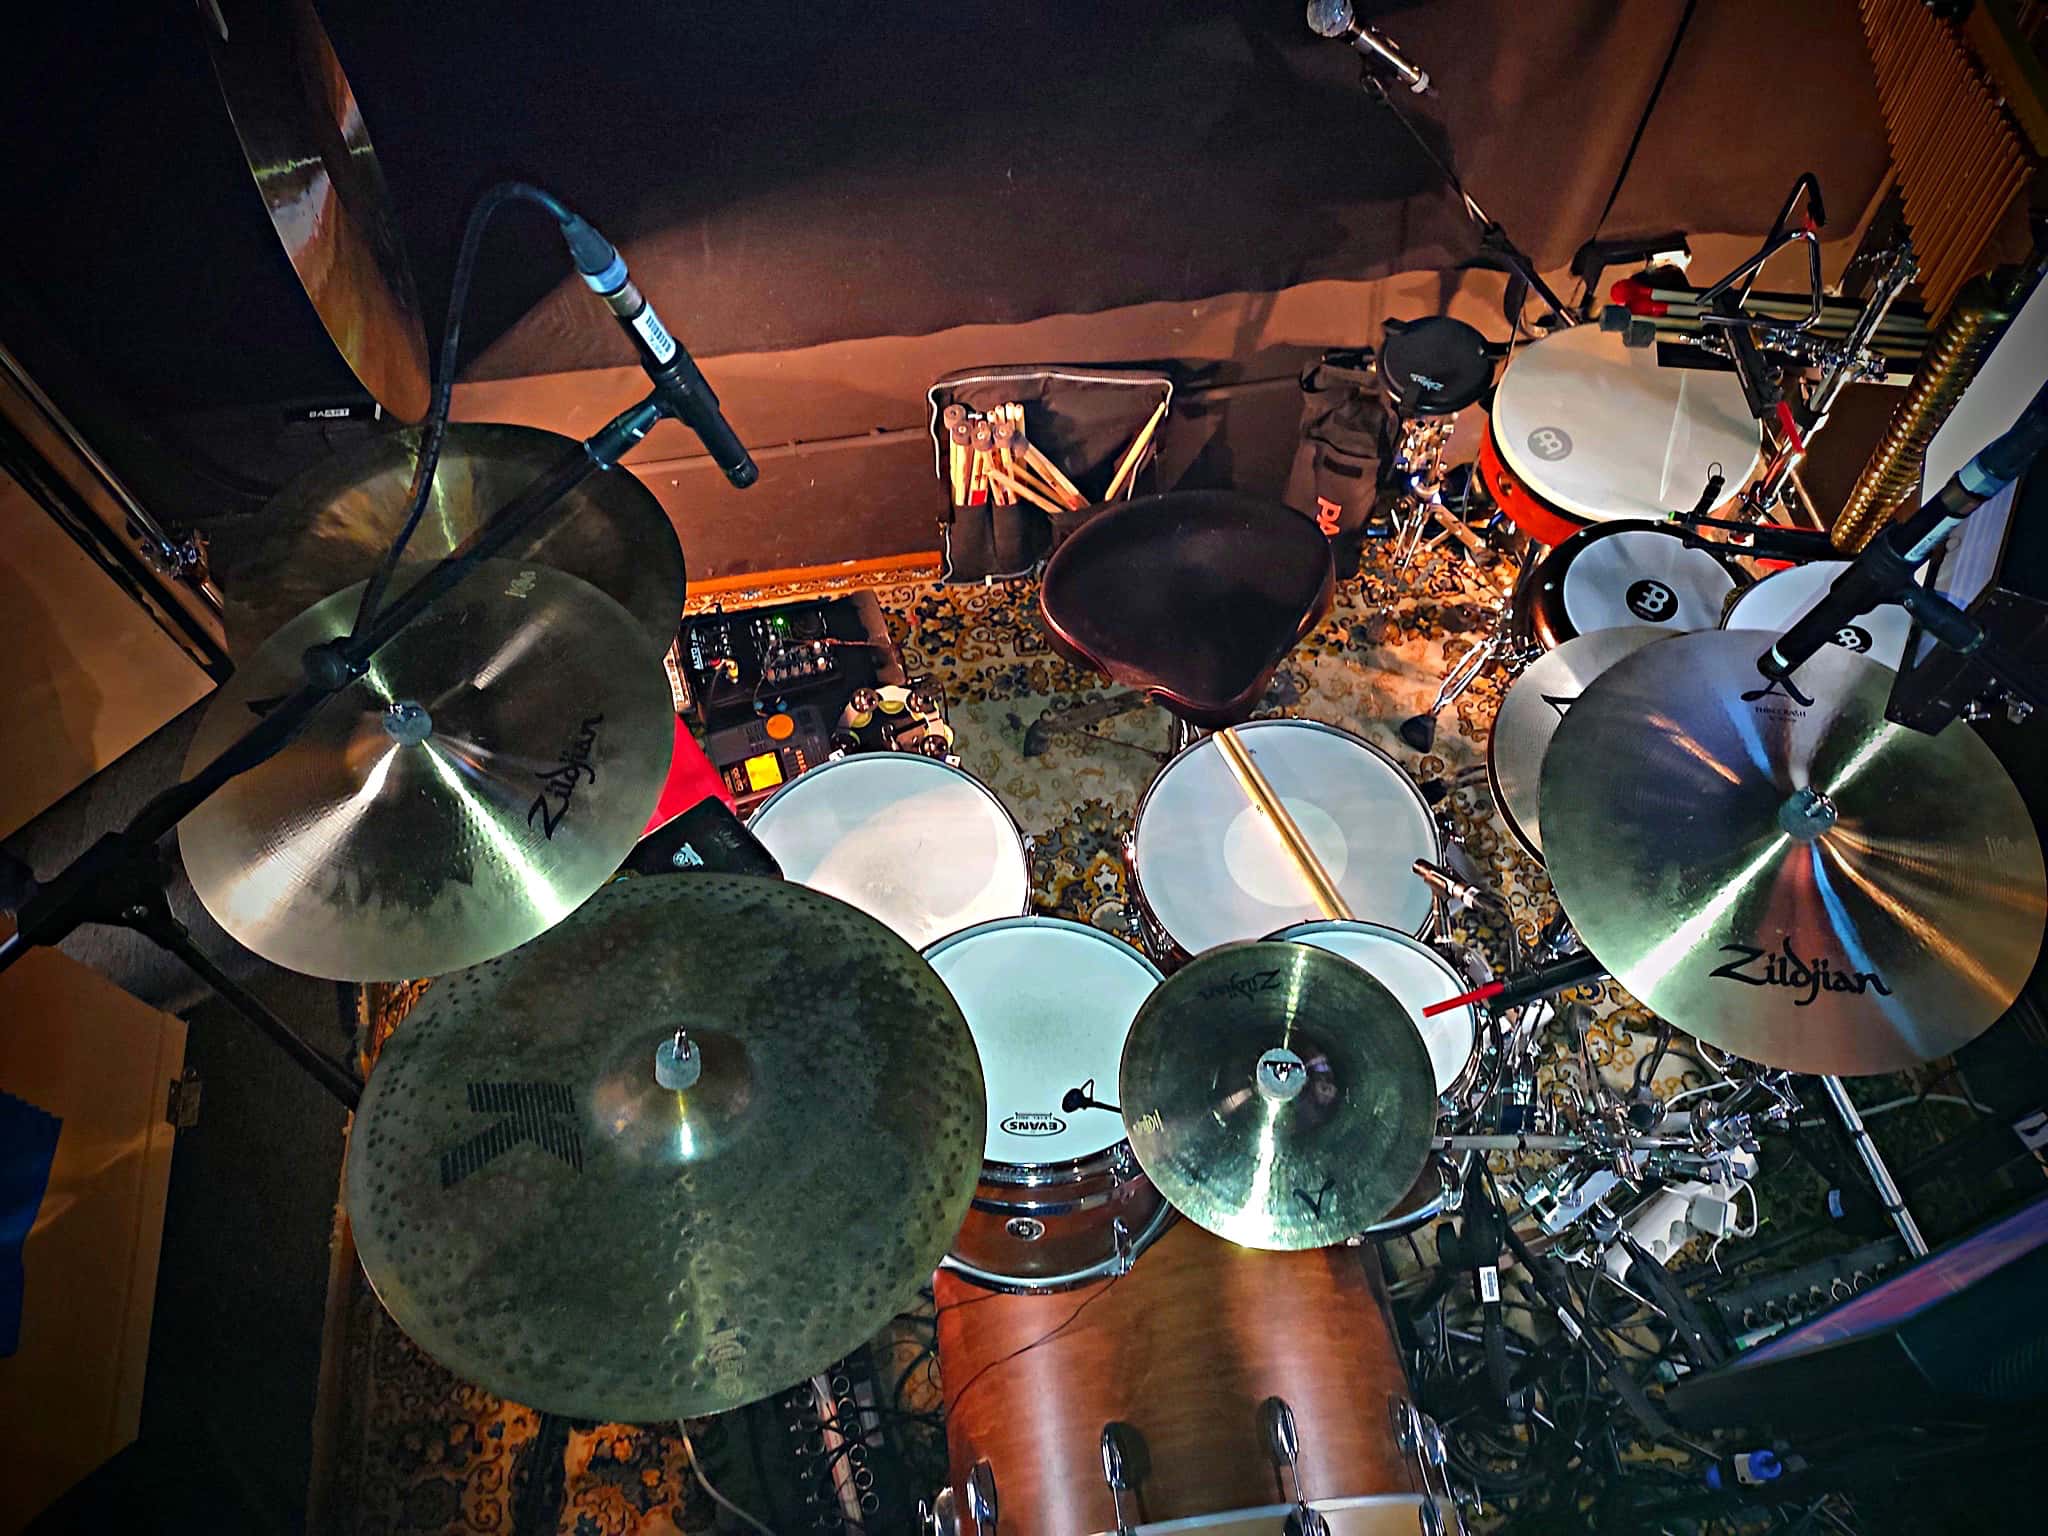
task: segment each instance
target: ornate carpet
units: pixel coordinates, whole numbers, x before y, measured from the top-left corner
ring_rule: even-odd
[[[458,1532],[536,1532],[551,1527],[565,1536],[664,1536],[715,1530],[712,1502],[695,1486],[680,1437],[670,1427],[586,1426],[544,1445],[539,1415],[453,1378],[414,1348],[369,1293],[340,1228],[314,1503],[315,1529],[354,1536],[451,1536]],[[915,582],[878,589],[910,671],[932,675],[944,689],[964,766],[996,791],[1034,841],[1033,874],[1037,909],[1115,929],[1127,910],[1121,839],[1168,743],[1168,718],[1146,707],[1094,728],[1100,735],[1054,734],[1043,752],[1026,756],[1025,731],[1049,709],[1104,695],[1100,680],[1051,652],[1033,615],[1034,586],[945,587]],[[1462,583],[1459,563],[1429,555],[1405,572],[1373,569],[1340,585],[1332,613],[1280,671],[1260,713],[1303,717],[1341,726],[1383,747],[1418,780],[1450,784],[1448,810],[1468,850],[1508,899],[1521,937],[1532,939],[1552,908],[1544,871],[1507,836],[1485,789],[1483,745],[1503,683],[1489,672],[1442,718],[1433,753],[1419,756],[1395,735],[1398,724],[1428,705],[1445,666],[1489,621],[1488,597]],[[1596,1002],[1590,1055],[1623,1082],[1655,1034],[1648,1015],[1610,983]],[[1661,1064],[1656,1087],[1666,1095],[1702,1078],[1681,1036]],[[1501,935],[1481,923],[1461,935],[1501,956]],[[750,1484],[723,1474],[720,1490],[745,1505]],[[709,1462],[720,1427],[711,1423],[697,1435]],[[936,1407],[936,1389],[927,1379],[912,1406]],[[1762,1190],[1760,1220],[1771,1221],[1773,1196]],[[1872,1080],[1873,1092],[1896,1091],[1896,1080]],[[1549,1047],[1560,1064],[1569,1048],[1556,1040]]]

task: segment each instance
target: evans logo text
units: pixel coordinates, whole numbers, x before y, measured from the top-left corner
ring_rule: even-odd
[[[1005,1117],[1000,1123],[1000,1129],[1007,1134],[1029,1137],[1041,1137],[1061,1134],[1067,1127],[1066,1121],[1057,1115],[1014,1113]]]

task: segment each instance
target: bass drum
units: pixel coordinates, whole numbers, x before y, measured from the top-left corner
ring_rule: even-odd
[[[1403,1372],[1369,1247],[1282,1253],[1240,1248],[1182,1221],[1128,1275],[1057,1297],[992,1295],[943,1270],[935,1279],[938,1343],[955,1510],[966,1536],[994,1536],[977,1525],[968,1484],[979,1462],[993,1493],[1001,1536],[1081,1536],[1118,1530],[1117,1512],[1101,1468],[1104,1425],[1115,1425],[1133,1491],[1124,1495],[1124,1517],[1139,1533],[1201,1531],[1221,1536],[1279,1536],[1290,1512],[1259,1421],[1262,1401],[1277,1394],[1297,1420],[1302,1491],[1336,1536],[1416,1536],[1425,1502],[1396,1438],[1390,1408],[1406,1396]]]
[[[1687,546],[1682,535],[1665,526],[1645,521],[1624,521],[1588,528],[1567,538],[1527,572],[1515,595],[1513,629],[1518,640],[1548,650],[1582,635],[1612,628],[1641,627],[1667,635],[1716,628],[1729,598],[1748,581],[1732,558],[1715,550]]]

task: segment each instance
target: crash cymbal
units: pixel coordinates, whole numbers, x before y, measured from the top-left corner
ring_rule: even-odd
[[[420,434],[405,430],[354,445],[294,477],[258,514],[218,536],[209,551],[212,573],[224,592],[228,647],[239,659],[249,656],[293,617],[340,588],[366,580],[399,529],[408,501]],[[590,477],[566,496],[557,511],[515,545],[506,557],[543,564],[586,580],[635,614],[661,651],[673,641],[684,602],[684,558],[673,526],[655,497],[628,471],[615,470]],[[393,596],[425,571],[427,563],[455,548],[575,443],[540,429],[500,424],[458,423],[449,426],[429,503],[390,590]]]
[[[499,955],[559,922],[614,873],[645,827],[668,769],[674,735],[671,699],[659,656],[631,615],[585,582],[542,566],[490,560],[376,653],[365,675],[326,703],[288,747],[217,791],[180,825],[180,847],[193,887],[222,928],[260,956],[297,971],[344,980],[385,980],[432,976]],[[348,632],[361,586],[335,594],[286,625],[214,695],[185,760],[188,774],[215,758],[275,699],[296,687],[304,650]]]
[[[1120,1103],[1136,1159],[1167,1201],[1196,1224],[1245,1247],[1282,1250],[1322,1247],[1356,1234],[1386,1214],[1414,1184],[1427,1158],[1437,1102],[1428,1050],[1403,1004],[1362,969],[1327,951],[1300,944],[1267,941],[1219,946],[1198,956],[1157,988],[1138,1013],[1125,1043],[1120,1072]]]
[[[344,1193],[364,1271],[405,1332],[449,1369],[517,1402],[565,1415],[642,1423],[724,1411],[811,1376],[871,1336],[917,1293],[963,1221],[978,1177],[985,1137],[985,1086],[971,1033],[944,985],[908,944],[853,907],[802,886],[763,878],[692,873],[614,883],[564,923],[516,952],[436,983],[383,1050],[356,1114]],[[692,1087],[661,1087],[655,1056],[683,1028],[701,1073]]]
[[[1590,631],[1543,653],[1516,677],[1502,698],[1487,745],[1487,767],[1495,804],[1508,831],[1526,851],[1540,860],[1542,851],[1538,808],[1541,764],[1559,721],[1588,684],[1618,660],[1666,636],[1660,630],[1636,625]]]
[[[1883,719],[1893,672],[1841,647],[1823,647],[1792,679],[1803,699],[1759,676],[1754,662],[1772,636],[1764,631],[1712,631],[1672,637],[1621,660],[1589,686],[1558,727],[1542,769],[1543,832],[1549,870],[1563,908],[1588,950],[1649,1009],[1707,1042],[1773,1068],[1842,1075],[1893,1071],[1949,1053],[1984,1031],[2013,1002],[2039,953],[2048,901],[2041,847],[2018,792],[1984,743],[1961,722],[1931,738]]]
[[[326,330],[364,388],[397,418],[416,422],[426,414],[430,391],[427,347],[419,303],[387,189],[355,97],[309,0],[201,0],[201,25],[233,125],[276,232]]]

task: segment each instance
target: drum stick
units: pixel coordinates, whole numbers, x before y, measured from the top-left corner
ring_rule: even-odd
[[[1014,496],[1021,496],[1049,514],[1061,515],[1070,510],[1047,498],[1025,481],[1013,477],[991,464],[985,472],[991,483]]]
[[[1150,418],[1137,434],[1121,460],[1103,497],[1105,502],[1114,500],[1124,485],[1127,477],[1134,477],[1137,466],[1167,410],[1167,402],[1162,400]]]
[[[1020,436],[1019,441],[1026,462],[1048,484],[1057,490],[1062,500],[1067,501],[1067,510],[1080,510],[1089,504],[1078,489],[1050,459],[1025,437]]]
[[[1312,890],[1317,903],[1326,918],[1350,921],[1355,917],[1290,814],[1250,756],[1248,750],[1232,728],[1224,727],[1214,734],[1225,761],[1250,801],[1265,815]]]

